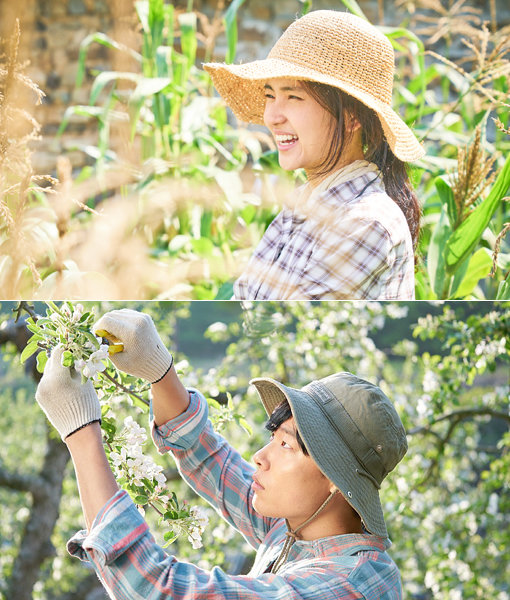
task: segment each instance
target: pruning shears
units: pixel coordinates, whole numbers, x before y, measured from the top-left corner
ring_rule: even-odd
[[[102,338],[102,343],[108,345],[108,354],[111,355],[122,352],[124,349],[124,345],[121,341],[108,331],[100,329],[95,331],[96,335]]]

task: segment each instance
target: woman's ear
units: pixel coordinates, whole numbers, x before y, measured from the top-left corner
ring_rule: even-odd
[[[361,124],[357,118],[350,114],[346,113],[345,118],[345,128],[346,132],[352,134],[359,130],[361,128]]]

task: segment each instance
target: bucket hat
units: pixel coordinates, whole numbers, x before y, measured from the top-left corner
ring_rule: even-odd
[[[378,115],[387,141],[394,154],[401,160],[406,162],[415,160],[423,156],[424,150],[410,129],[391,107],[394,72],[394,53],[390,42],[380,31],[366,21],[352,14],[329,10],[319,10],[310,12],[290,25],[273,47],[266,59],[238,65],[230,65],[219,63],[205,63],[204,68],[211,76],[217,90],[241,121],[264,124],[263,116],[265,103],[264,84],[266,80],[274,78],[285,78],[318,82],[335,87],[354,97],[373,110]]]
[[[348,372],[340,372],[309,384],[300,389],[294,389],[270,378],[256,378],[249,382],[255,385],[266,411],[270,415],[278,404],[284,400],[288,400],[298,431],[310,455],[324,475],[337,487],[347,501],[360,516],[366,529],[371,533],[384,538],[388,536],[379,495],[381,482],[403,457],[407,450],[406,434],[402,423],[393,405],[380,388]]]

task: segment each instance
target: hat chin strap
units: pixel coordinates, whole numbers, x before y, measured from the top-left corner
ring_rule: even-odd
[[[298,540],[298,532],[302,529],[318,516],[323,511],[333,498],[337,494],[339,490],[335,489],[312,515],[294,530],[291,529],[289,521],[285,519],[288,531],[286,533],[286,537],[284,545],[280,554],[272,566],[270,572],[275,574],[285,562],[287,559],[292,545],[297,538]]]

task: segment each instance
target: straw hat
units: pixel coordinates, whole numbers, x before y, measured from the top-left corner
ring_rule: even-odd
[[[390,41],[371,24],[355,15],[328,10],[318,10],[309,13],[292,23],[276,43],[266,59],[239,65],[230,65],[218,63],[206,63],[204,68],[211,76],[217,90],[241,121],[263,124],[263,116],[265,103],[264,84],[266,80],[274,78],[286,78],[319,82],[341,89],[375,111],[379,117],[388,143],[394,154],[401,160],[407,162],[423,157],[424,151],[412,132],[391,107],[394,72],[394,54]]]
[[[270,415],[279,403],[286,399],[289,403],[298,431],[310,455],[323,473],[338,489],[347,501],[360,516],[366,529],[371,533],[384,538],[388,536],[379,495],[381,482],[403,457],[407,450],[406,434],[402,423],[393,405],[379,387],[348,372],[340,372],[309,384],[298,391],[270,378],[256,378],[251,381],[256,387],[266,411]]]

